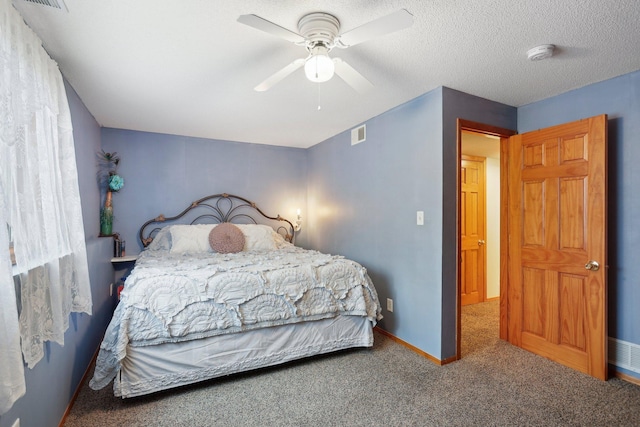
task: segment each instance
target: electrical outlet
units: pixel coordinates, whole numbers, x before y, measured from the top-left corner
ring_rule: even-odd
[[[391,298],[387,298],[387,311],[392,312],[393,312],[393,300]]]
[[[114,283],[111,283],[109,287],[109,296],[112,296],[113,294]]]

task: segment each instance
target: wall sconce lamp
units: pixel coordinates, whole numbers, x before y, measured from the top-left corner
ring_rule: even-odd
[[[294,224],[294,230],[296,231],[300,231],[301,229],[302,218],[301,213],[301,211],[298,207],[297,212],[297,218]]]

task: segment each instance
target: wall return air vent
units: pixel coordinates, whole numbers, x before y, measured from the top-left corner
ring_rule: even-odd
[[[352,146],[362,142],[366,140],[366,125],[362,125],[358,127],[351,130],[351,144]]]
[[[55,8],[63,11],[68,12],[68,9],[65,4],[63,0],[21,0],[24,2],[32,3]]]
[[[636,344],[610,337],[609,336],[608,345],[609,363],[631,371],[638,372],[640,373],[640,346]]]

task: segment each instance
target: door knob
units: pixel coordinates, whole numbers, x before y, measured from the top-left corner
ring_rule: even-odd
[[[598,262],[593,260],[591,260],[585,264],[585,269],[591,271],[598,271],[600,266]]]
[[[485,240],[478,240],[478,246],[481,246],[485,244]]]

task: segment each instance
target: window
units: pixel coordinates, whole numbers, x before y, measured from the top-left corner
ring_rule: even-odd
[[[0,248],[11,248],[0,252],[0,379],[0,414],[6,412],[25,391],[23,356],[27,366],[32,367],[42,358],[44,341],[52,340],[63,345],[70,311],[91,313],[91,296],[70,113],[62,77],[56,63],[45,52],[38,37],[28,28],[9,0],[0,0],[0,69],[3,75],[0,90],[0,169],[0,223],[9,227],[0,226]],[[14,281],[17,277],[20,283],[20,313],[18,318]]]

